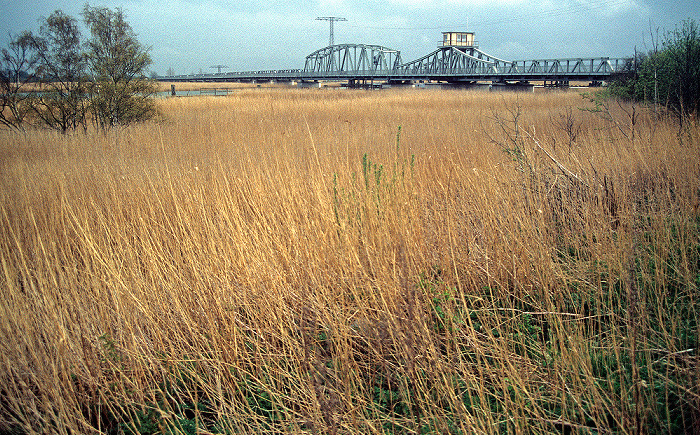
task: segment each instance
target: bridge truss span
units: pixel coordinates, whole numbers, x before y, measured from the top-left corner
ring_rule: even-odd
[[[600,58],[543,59],[541,60],[529,60],[515,61],[510,64],[510,67],[504,70],[504,74],[515,78],[519,78],[523,80],[542,79],[555,79],[560,78],[590,80],[598,80],[608,78],[611,76],[631,69],[631,59],[623,58],[614,58],[602,57]]]
[[[383,76],[397,69],[401,63],[400,51],[377,45],[351,44],[342,44],[329,46],[316,51],[306,57],[305,66],[303,70],[306,75],[335,76],[371,76],[378,74]]]
[[[506,61],[481,51],[473,41],[457,41],[448,38],[432,53],[403,64],[400,51],[378,45],[354,44],[329,45],[306,56],[304,69],[295,69],[222,73],[164,77],[158,79],[165,81],[176,81],[180,80],[221,82],[232,81],[282,81],[303,83],[329,81],[347,81],[348,86],[376,85],[375,81],[393,84],[407,84],[418,81],[422,82],[447,83],[459,86],[481,83],[528,85],[532,82],[543,81],[545,86],[549,84],[568,86],[569,81],[589,81],[593,84],[599,85],[619,74],[633,70],[632,60],[628,58],[582,58]]]
[[[511,67],[512,63],[489,55],[476,48],[462,49],[452,46],[442,47],[423,57],[400,66],[399,70],[401,75],[434,76],[474,76],[497,75]]]

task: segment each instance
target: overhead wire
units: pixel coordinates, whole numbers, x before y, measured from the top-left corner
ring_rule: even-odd
[[[564,15],[568,15],[606,8],[607,7],[615,7],[629,4],[631,0],[605,0],[601,2],[592,4],[584,4],[570,5],[524,15],[520,14],[518,17],[514,17],[489,21],[479,21],[479,26],[484,27],[523,21],[524,19],[540,17],[552,17]],[[444,29],[448,27],[453,28],[461,27],[465,23],[455,23],[448,25],[420,27],[419,26],[403,27],[379,26],[348,25],[347,27],[360,29],[381,30],[437,30]]]

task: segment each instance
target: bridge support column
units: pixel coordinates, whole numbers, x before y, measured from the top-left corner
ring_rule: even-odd
[[[525,82],[509,83],[493,83],[489,88],[490,91],[495,92],[503,91],[518,92],[534,92],[534,85],[526,81]]]
[[[569,87],[569,80],[567,79],[558,79],[546,80],[546,78],[543,82],[544,87],[547,88],[558,88]]]
[[[303,81],[303,80],[298,82],[297,87],[300,88],[312,88],[314,87],[319,88],[321,87],[321,83],[317,81],[310,82],[308,81]]]

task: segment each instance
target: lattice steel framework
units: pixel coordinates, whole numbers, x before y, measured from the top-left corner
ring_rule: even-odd
[[[561,74],[570,75],[605,74],[612,74],[631,67],[628,62],[621,62],[629,59],[611,59],[606,57],[585,59],[581,58],[565,59],[553,59],[533,60],[517,61],[511,62],[509,66],[502,71],[505,74],[518,74],[547,75],[556,76]]]
[[[401,65],[401,56],[399,51],[376,45],[352,44],[341,44],[323,48],[307,56],[304,69],[304,73],[321,73],[370,75],[379,72],[397,71]]]
[[[565,82],[569,80],[585,80],[598,81],[607,80],[615,75],[633,69],[632,59],[626,58],[585,58],[513,61],[506,61],[487,54],[476,47],[444,46],[423,57],[407,63],[402,63],[400,51],[377,45],[352,44],[327,46],[308,55],[303,69],[238,72],[160,77],[164,81],[245,81],[260,80],[303,81],[348,80],[349,83],[356,80],[384,80],[390,82],[405,82],[413,80],[428,80],[440,82],[465,83],[483,81],[502,82],[513,82],[544,81]]]
[[[433,75],[488,75],[501,73],[512,66],[513,62],[503,60],[490,55],[474,47],[461,47],[448,46],[439,48],[433,52],[423,57],[408,63],[399,66],[400,74],[435,76]]]
[[[330,22],[329,47],[334,45],[334,22],[341,21],[347,21],[347,19],[342,17],[319,17],[315,20],[328,21]]]

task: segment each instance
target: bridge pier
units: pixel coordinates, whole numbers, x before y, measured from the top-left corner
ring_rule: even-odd
[[[409,86],[413,85],[413,81],[411,80],[390,80],[392,79],[388,80],[387,84],[391,86]]]
[[[387,88],[392,86],[391,81],[383,82],[379,82],[375,83],[374,79],[368,80],[364,78],[360,79],[348,79],[348,82],[345,84],[341,84],[341,86],[350,89],[374,89]]]
[[[297,83],[297,87],[300,88],[319,88],[323,85],[317,80],[312,82],[302,80]]]
[[[568,88],[570,83],[568,79],[555,79],[549,80],[545,79],[543,82],[544,87],[547,88]]]

